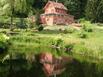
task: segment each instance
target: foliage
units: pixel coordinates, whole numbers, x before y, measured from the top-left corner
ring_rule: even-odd
[[[93,30],[90,26],[84,25],[83,25],[82,29],[87,32],[93,32]]]
[[[25,20],[27,27],[28,28],[34,28],[35,27],[35,23],[34,25],[35,21],[34,23],[29,17]]]
[[[82,31],[79,33],[79,37],[82,38],[87,38],[87,36],[86,32]]]
[[[24,17],[28,15],[29,13],[30,11],[31,13],[32,5],[32,4],[34,0],[1,0],[0,3],[1,4],[0,7],[1,5],[0,10],[3,11],[2,14],[0,14],[1,15],[9,15],[10,17],[12,10],[13,12],[14,17],[15,16]]]
[[[70,43],[70,44],[65,45],[65,49],[66,53],[68,53],[72,52],[75,44],[74,43]]]
[[[86,32],[93,32],[94,27],[91,22],[84,19],[79,19],[79,21],[82,25],[82,30]]]
[[[103,22],[103,16],[102,18],[103,14],[102,16],[103,12],[100,10],[103,10],[103,0],[88,0],[86,7],[86,13],[85,14],[87,19],[93,22]]]
[[[38,31],[41,31],[45,28],[41,25],[38,26]]]
[[[65,29],[64,28],[63,33],[67,34],[68,33],[72,33],[76,30],[74,28],[70,27]]]
[[[9,37],[2,33],[0,33],[0,53],[1,53],[7,50],[9,42],[8,43]]]
[[[84,12],[85,4],[87,0],[83,1],[85,0],[60,0],[60,2],[64,3],[64,5],[68,8],[69,12],[70,13],[76,17],[74,18],[79,18],[83,16],[84,14]]]
[[[20,18],[19,22],[16,22],[16,26],[17,28],[26,29],[28,27],[26,23],[26,20],[24,18]]]
[[[2,33],[0,33],[0,41],[2,42],[6,42],[8,39],[9,41],[9,37]]]
[[[73,49],[74,54],[75,53],[82,54],[86,55],[88,52],[88,48],[85,47],[84,43],[78,43],[80,44],[75,44],[74,48]]]
[[[52,45],[56,46],[57,47],[61,47],[63,44],[63,40],[60,38],[55,38],[52,43]]]

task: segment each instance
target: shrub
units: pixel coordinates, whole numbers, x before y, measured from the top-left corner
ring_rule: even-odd
[[[79,23],[83,23],[86,22],[86,19],[84,18],[82,18],[78,20]]]
[[[61,46],[63,44],[63,40],[60,38],[56,38],[58,39],[53,40],[52,45],[57,46]]]
[[[0,33],[0,53],[1,53],[7,50],[9,42],[8,41],[9,39],[10,38],[5,35],[6,34]]]
[[[6,34],[8,32],[6,31],[2,30],[4,31],[0,31],[0,33],[2,33]]]
[[[25,22],[27,26],[27,28],[34,28],[35,27],[35,23],[30,19],[32,18],[29,18],[25,19]]]
[[[63,40],[61,39],[57,39],[56,43],[56,47],[57,46],[63,43]]]
[[[101,23],[97,23],[97,26],[103,26],[103,24]]]
[[[19,59],[25,59],[25,54],[23,53],[18,52],[14,52],[13,54],[12,52],[12,58]]]
[[[63,33],[67,34],[68,33],[72,33],[76,30],[75,29],[70,27],[65,29],[64,29]]]
[[[65,45],[65,51],[68,52],[72,52],[74,45],[72,42],[71,44]]]
[[[87,38],[87,34],[84,32],[80,32],[79,35],[80,38]]]
[[[14,29],[13,32],[20,32],[22,30],[18,29]]]
[[[93,28],[92,30],[91,26],[89,26],[83,25],[82,29],[87,32],[93,32]]]
[[[20,18],[20,19],[17,23],[16,21],[16,26],[17,28],[26,29],[28,25],[26,24],[26,20],[24,18]]]
[[[44,28],[41,24],[40,26],[39,24],[38,31],[42,31]]]

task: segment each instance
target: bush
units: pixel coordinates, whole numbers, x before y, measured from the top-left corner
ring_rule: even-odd
[[[38,31],[42,31],[44,28],[41,24],[40,26],[39,24]]]
[[[63,40],[60,38],[56,38],[58,39],[53,40],[52,45],[57,46],[57,47],[62,45],[63,44]]]
[[[0,33],[2,33],[6,34],[8,32],[4,30],[2,31],[0,31]]]
[[[0,28],[5,28],[6,29],[10,28],[10,24],[8,23],[6,23],[0,22]]]
[[[5,35],[6,34],[0,33],[0,53],[1,53],[7,50],[9,42],[8,41],[9,39],[10,38]]]
[[[57,39],[56,44],[56,46],[58,46],[63,43],[63,40],[61,39]]]
[[[17,28],[26,29],[27,27],[27,25],[23,23],[18,22],[17,24],[16,22],[16,26]]]
[[[68,27],[70,28],[67,28],[62,32],[66,34],[68,33],[72,33],[76,30],[74,28]]]
[[[18,29],[14,29],[13,32],[20,32],[22,30]]]
[[[32,18],[29,18],[25,20],[25,22],[27,26],[27,28],[34,28],[36,24],[30,19]]]
[[[97,26],[101,26],[102,28],[103,24],[103,23],[97,23]]]
[[[83,25],[82,29],[87,32],[93,32],[93,28],[92,30],[91,26],[89,26]]]
[[[17,59],[25,59],[25,54],[23,53],[18,52],[14,52],[13,54],[12,52],[12,58]]]
[[[68,52],[72,52],[74,45],[72,42],[71,44],[65,45],[65,51]]]
[[[84,32],[80,32],[79,35],[80,38],[87,38],[87,34]]]

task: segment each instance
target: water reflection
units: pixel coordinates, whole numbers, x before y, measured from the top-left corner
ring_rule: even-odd
[[[42,69],[42,64],[39,62],[38,53],[36,53],[38,55],[35,55],[35,61],[29,62],[31,61],[29,61],[25,58],[25,54],[21,53],[15,53],[19,55],[19,56],[13,59],[7,60],[6,61],[2,63],[2,61],[0,61],[0,77],[45,77],[44,71]],[[68,53],[71,58],[72,56],[73,60],[72,62],[68,62],[67,66],[66,64],[66,70],[61,74],[56,76],[59,77],[103,77],[103,62],[97,59],[91,58],[93,57],[88,57],[84,55],[79,55],[70,53],[70,54]],[[42,51],[46,52],[48,51],[53,53],[53,55],[58,56],[62,54],[63,54],[63,50],[59,49],[47,48],[48,47],[42,48],[44,47],[40,47],[35,49],[37,50],[35,51],[39,52],[43,52]],[[12,66],[12,69],[9,67]],[[12,61],[12,65],[10,65],[11,63]]]

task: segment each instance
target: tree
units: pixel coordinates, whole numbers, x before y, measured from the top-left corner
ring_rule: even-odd
[[[68,9],[68,13],[72,14],[72,16],[73,14],[75,18],[80,18],[81,16],[81,9],[80,4],[81,4],[80,0],[58,0],[58,2],[62,2]]]
[[[16,3],[14,7],[15,7],[14,13],[15,11],[15,16],[19,17],[20,18],[20,22],[19,27],[22,28],[26,28],[26,26],[24,20],[25,17],[28,17],[29,13],[34,9],[32,8],[33,2],[35,0],[16,0],[16,2],[14,3]]]
[[[0,12],[1,10],[0,15],[10,15],[11,11],[10,3],[11,5],[10,0],[0,0]]]
[[[88,0],[86,7],[85,13],[86,12],[85,14],[87,19],[93,22],[103,22],[103,0]]]
[[[101,0],[98,7],[97,8],[97,22],[103,22],[103,0]]]
[[[1,12],[0,13],[1,16],[6,16],[6,15],[10,17],[11,17],[11,24],[10,28],[14,27],[12,26],[13,24],[13,17],[20,17],[21,23],[23,23],[23,18],[27,17],[28,15],[33,9],[32,5],[33,5],[34,0],[0,0],[0,11],[3,11]]]
[[[32,5],[33,5],[34,0],[16,0],[15,3],[15,7],[14,5],[15,9],[14,11],[17,16],[22,17],[27,17],[28,15],[33,9]]]
[[[10,28],[11,30],[13,23],[12,25],[13,19],[14,7],[15,0],[0,0],[0,5],[1,3],[0,10],[2,11],[0,15],[2,16],[6,16],[6,15],[11,17],[11,24]]]

